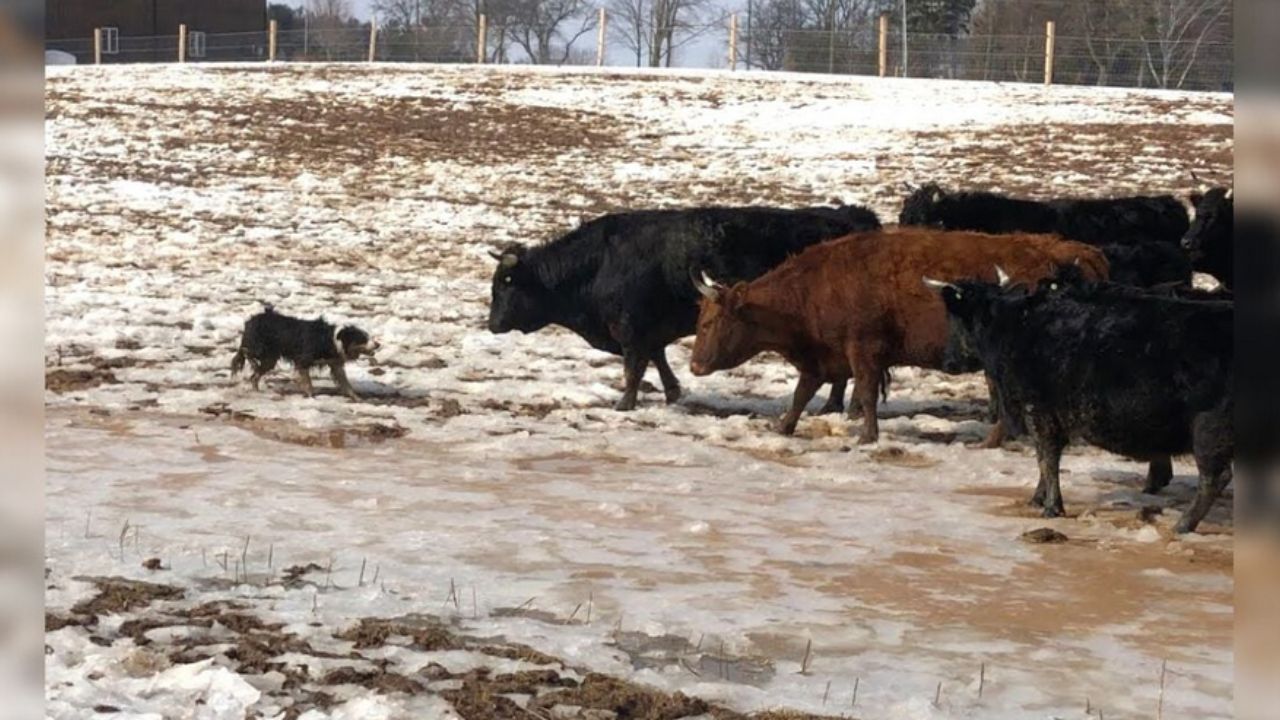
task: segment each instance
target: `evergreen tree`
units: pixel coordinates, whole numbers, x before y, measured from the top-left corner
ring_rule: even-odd
[[[907,0],[907,12],[908,28],[910,32],[949,36],[953,37],[968,33],[970,18],[976,6],[976,0]]]

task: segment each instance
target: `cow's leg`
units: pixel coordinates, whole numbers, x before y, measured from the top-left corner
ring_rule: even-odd
[[[989,391],[989,401],[987,417],[993,424],[987,436],[977,447],[982,448],[1000,448],[1006,440],[1017,438],[1025,435],[1027,430],[1021,416],[1015,412],[1011,412],[1004,402],[997,386],[989,376],[986,380]]]
[[[832,382],[830,394],[827,401],[818,412],[822,414],[841,413],[845,410],[844,395],[847,388],[847,378],[841,378]]]
[[[278,359],[269,356],[261,359],[251,357],[250,361],[253,371],[250,379],[254,390],[258,392],[261,378],[274,369]]]
[[[1233,474],[1230,462],[1222,464],[1215,464],[1210,467],[1200,467],[1200,481],[1196,496],[1192,504],[1180,519],[1175,528],[1176,533],[1186,533],[1193,532],[1210,510],[1222,491],[1232,480]]]
[[[805,408],[822,385],[822,381],[817,374],[802,372],[795,388],[791,407],[781,420],[778,429],[783,435],[790,435],[794,434],[798,421]]]
[[[352,400],[359,400],[358,396],[351,385],[345,372],[344,366],[341,361],[335,361],[330,364],[331,374],[335,383],[345,396]]]
[[[1223,489],[1231,482],[1233,475],[1231,464],[1234,450],[1230,414],[1230,410],[1226,408],[1225,412],[1206,413],[1197,418],[1193,431],[1193,445],[1200,478],[1197,494],[1192,504],[1180,519],[1174,529],[1179,533],[1192,532],[1210,510]]]
[[[977,447],[986,449],[999,448],[1007,436],[1007,429],[1003,419],[1004,414],[1001,404],[998,386],[987,376],[986,381],[989,393],[989,400],[987,412],[987,420],[992,423],[992,427],[987,436]]]
[[[988,388],[989,400],[986,416],[988,422],[993,424],[998,423],[1001,417],[1001,409],[999,391],[996,385],[988,375],[985,379]]]
[[[1145,484],[1142,491],[1146,494],[1157,494],[1167,486],[1171,480],[1173,475],[1171,460],[1167,455],[1150,461]]]
[[[314,391],[311,380],[309,366],[301,365],[296,368],[298,378],[298,382],[305,395],[309,398],[314,397]]]
[[[623,357],[624,367],[624,391],[622,396],[616,404],[615,409],[619,411],[631,411],[636,407],[639,388],[649,361],[649,354],[636,351],[632,349],[624,349]]]
[[[860,409],[863,422],[858,444],[869,444],[878,441],[878,426],[877,409],[884,370],[870,358],[850,351],[850,365],[853,369],[854,393],[857,403],[851,403],[848,410],[850,419],[854,419],[855,408]]]
[[[1002,419],[997,418],[994,424],[986,437],[976,446],[981,449],[992,449],[1001,447],[1006,437],[1005,425]]]
[[[1036,435],[1036,448],[1040,477],[1036,492],[1032,499],[1032,504],[1043,506],[1043,517],[1049,518],[1060,517],[1065,513],[1059,481],[1059,475],[1061,456],[1066,443],[1057,433],[1040,431]]]
[[[651,359],[658,371],[663,385],[665,398],[668,404],[675,404],[681,399],[682,391],[678,379],[672,370],[665,355],[665,348],[662,348],[652,355]]]

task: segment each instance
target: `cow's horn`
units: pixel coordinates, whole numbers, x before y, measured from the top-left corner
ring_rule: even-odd
[[[1004,287],[1008,285],[1010,281],[1009,275],[997,264],[995,267],[999,286]]]
[[[1228,200],[1232,200],[1233,198],[1234,189],[1232,188],[1231,188],[1226,191],[1226,193],[1224,197]]]
[[[1195,202],[1190,197],[1184,196],[1180,196],[1179,199],[1185,208],[1189,221],[1194,222],[1197,216],[1197,211]]]
[[[693,285],[700,295],[713,300],[719,296],[715,283],[711,280],[704,271],[702,274],[701,280],[691,275],[691,280]]]
[[[723,286],[708,276],[705,270],[701,272],[702,283],[711,288],[716,289],[722,288]]]
[[[956,289],[954,284],[933,279],[923,275],[922,280],[925,286],[934,290],[941,290],[945,288],[949,288]]]
[[[1194,170],[1190,170],[1190,174],[1192,179],[1195,184],[1200,184],[1200,180]]]
[[[500,252],[495,250],[491,250],[487,252],[493,259],[497,260],[501,260],[504,255]]]
[[[904,180],[903,184],[905,188],[908,192],[915,192],[918,188],[918,187],[909,182]]]
[[[519,258],[515,253],[506,253],[501,255],[500,260],[500,266],[504,268],[511,268],[518,264]]]

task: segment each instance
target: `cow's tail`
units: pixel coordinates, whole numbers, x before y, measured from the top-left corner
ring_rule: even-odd
[[[882,376],[880,380],[880,388],[881,402],[887,402],[887,396],[890,384],[892,379],[890,371],[887,367],[882,373]]]
[[[245,364],[246,356],[244,348],[242,347],[237,350],[230,363],[230,371],[232,376],[238,375],[243,369]]]

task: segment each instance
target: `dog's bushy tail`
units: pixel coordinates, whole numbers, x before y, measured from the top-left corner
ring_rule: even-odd
[[[230,370],[232,377],[238,374],[242,371],[245,364],[246,357],[244,349],[240,347],[233,357],[230,364]]]

